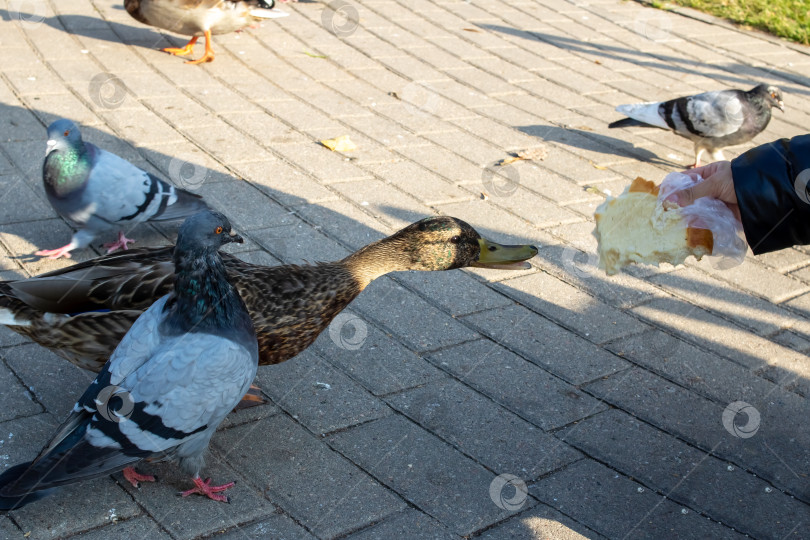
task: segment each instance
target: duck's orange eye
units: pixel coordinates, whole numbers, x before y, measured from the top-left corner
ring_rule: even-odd
[[[69,134],[69,130],[65,130],[63,134],[63,136],[67,137]]]
[[[223,231],[223,227],[219,226],[215,229],[215,233],[217,234],[221,234]]]

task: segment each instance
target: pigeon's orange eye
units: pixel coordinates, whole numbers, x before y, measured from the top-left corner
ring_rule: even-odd
[[[65,130],[63,134],[64,137],[65,135],[65,137],[69,135],[69,130]]]
[[[215,233],[217,234],[221,234],[223,232],[223,228],[220,226],[219,226],[215,229]]]

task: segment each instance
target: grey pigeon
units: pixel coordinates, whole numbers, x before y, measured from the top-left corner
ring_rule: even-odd
[[[784,112],[784,106],[781,89],[761,83],[748,92],[737,89],[707,92],[662,102],[651,102],[617,106],[616,111],[630,117],[609,124],[609,128],[650,125],[672,130],[677,134],[694,141],[695,161],[692,167],[700,167],[700,157],[704,151],[710,152],[714,161],[723,160],[722,148],[747,142],[765,129],[771,118],[771,107],[777,107]]]
[[[138,474],[132,467],[143,460],[171,459],[178,462],[182,470],[192,475],[195,487],[182,494],[198,493],[227,503],[227,497],[219,493],[234,485],[213,486],[199,477],[205,450],[216,428],[246,393],[256,374],[258,363],[258,344],[251,319],[239,294],[226,278],[226,270],[217,249],[228,242],[242,242],[242,238],[232,233],[229,221],[222,214],[206,211],[191,216],[181,227],[173,255],[176,275],[175,290],[157,301],[139,317],[53,437],[33,462],[13,467],[0,475],[0,510],[17,508],[41,496],[41,491],[123,470],[125,478],[137,486],[137,481],[154,481],[154,477]]]
[[[49,125],[46,155],[43,167],[43,183],[49,201],[58,214],[76,224],[80,229],[73,236],[70,243],[58,249],[37,251],[36,255],[52,258],[70,257],[70,251],[88,246],[99,233],[148,221],[164,221],[182,219],[208,208],[199,195],[177,188],[142,170],[116,155],[83,141],[77,126],[71,120],[61,119]],[[121,231],[117,242],[105,245],[109,253],[119,248],[127,249],[127,242],[134,242]]]

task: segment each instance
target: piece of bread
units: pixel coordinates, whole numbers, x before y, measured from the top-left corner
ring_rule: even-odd
[[[677,203],[667,204],[664,208],[657,206],[658,186],[638,176],[619,197],[609,197],[595,211],[596,228],[594,232],[598,242],[599,266],[609,275],[615,274],[622,268],[632,263],[658,264],[664,262],[675,265],[683,263],[688,256],[693,255],[699,260],[703,255],[712,254],[713,236],[711,230],[689,227]]]

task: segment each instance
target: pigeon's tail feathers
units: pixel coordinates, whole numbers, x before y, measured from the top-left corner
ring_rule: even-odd
[[[666,121],[660,114],[659,109],[661,104],[658,102],[650,102],[648,103],[643,103],[623,105],[619,105],[616,109],[616,111],[632,119],[642,123],[666,129],[670,129]]]
[[[29,503],[41,498],[46,495],[47,491],[36,491],[20,496],[0,496],[0,511],[9,511],[21,508]],[[17,465],[6,470],[0,475],[0,491],[7,485],[10,485],[17,481],[21,475],[29,469],[32,463],[29,462]]]
[[[83,421],[59,442],[48,448],[23,470],[17,471],[8,484],[0,486],[0,498],[21,498],[28,497],[35,492],[95,478],[116,472],[139,461],[145,456],[123,454],[120,447],[96,447],[85,438],[89,421]]]
[[[169,221],[173,220],[184,219],[198,212],[209,209],[201,196],[179,188],[169,187],[170,191],[165,192],[164,197],[169,197],[170,202],[157,213],[148,221]]]
[[[261,19],[272,19],[285,17],[289,15],[287,12],[276,9],[270,9],[254,8],[256,9],[251,9],[250,13],[253,17]]]
[[[623,118],[623,119],[615,121],[609,124],[607,128],[637,127],[642,126],[647,126],[648,124],[639,121],[632,118]]]

